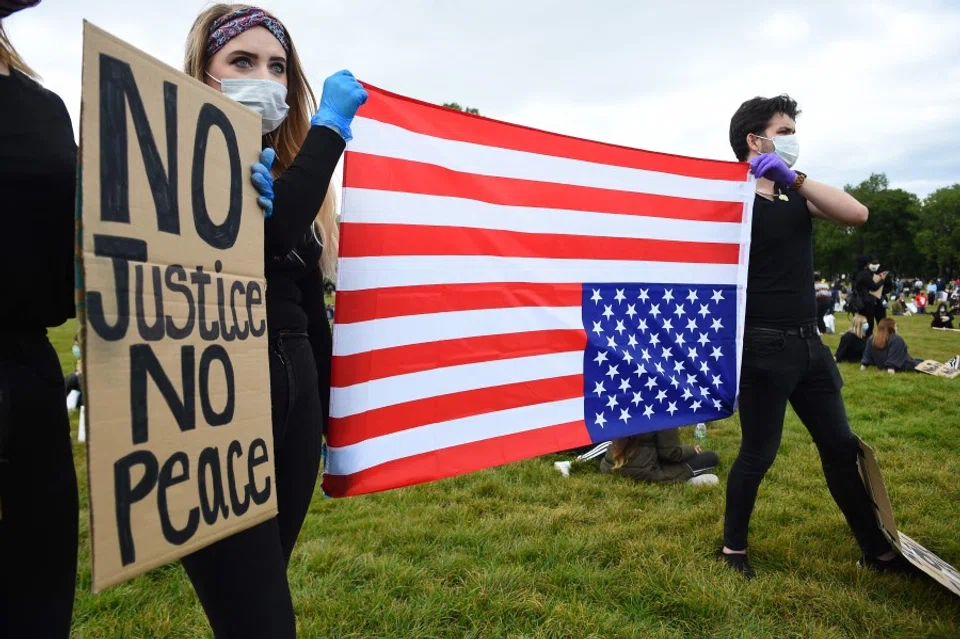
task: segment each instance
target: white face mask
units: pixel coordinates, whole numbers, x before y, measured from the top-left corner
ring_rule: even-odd
[[[770,140],[774,146],[774,151],[785,163],[788,167],[792,167],[797,161],[799,154],[799,143],[795,134],[791,134],[769,138],[756,136],[761,139]]]
[[[864,323],[862,327],[863,332],[867,332],[869,328],[869,323]]]
[[[208,73],[206,74],[220,84],[222,93],[243,105],[257,112],[261,117],[261,128],[264,135],[277,129],[287,117],[289,107],[286,103],[287,88],[280,84],[271,80],[251,79],[233,79],[227,78],[220,80]]]
[[[869,270],[874,273],[876,273],[879,269],[879,264],[870,264],[869,266]]]

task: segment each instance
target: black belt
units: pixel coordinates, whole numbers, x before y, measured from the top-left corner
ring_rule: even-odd
[[[810,339],[819,335],[817,323],[811,323],[793,327],[776,327],[754,326],[747,326],[744,332],[756,331],[770,333],[774,333],[786,336],[799,337],[802,339]]]

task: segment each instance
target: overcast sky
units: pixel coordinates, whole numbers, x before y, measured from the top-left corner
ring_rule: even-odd
[[[286,22],[317,94],[326,75],[344,67],[376,86],[432,102],[454,101],[481,109],[482,114],[543,129],[647,149],[710,158],[733,159],[727,137],[730,116],[745,98],[789,92],[804,110],[797,123],[801,149],[798,167],[816,179],[839,186],[866,178],[872,172],[886,172],[892,184],[922,195],[960,180],[960,2],[953,0],[790,2],[703,1],[595,0],[273,0],[264,6]],[[47,0],[4,21],[12,41],[49,87],[63,97],[76,123],[80,107],[81,21],[85,18],[175,67],[181,68],[185,37],[196,14],[211,3],[204,0]]]

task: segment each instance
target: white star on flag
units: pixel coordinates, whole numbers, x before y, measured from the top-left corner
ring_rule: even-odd
[[[618,404],[617,400],[615,395],[611,395],[608,399],[607,406],[609,408],[616,408]]]
[[[679,382],[676,378],[675,376],[671,376],[670,380],[672,381],[670,382],[674,389],[678,389],[679,387]]]
[[[711,327],[715,331],[719,332],[719,330],[723,328],[720,318],[715,318]]]
[[[678,410],[676,406],[676,402],[670,402],[667,410],[670,414],[672,417],[677,410]]]
[[[713,293],[712,300],[717,303],[724,300],[725,299],[722,294],[722,291],[718,290],[714,290]]]
[[[657,386],[657,383],[656,378],[651,376],[652,377],[648,377],[646,384],[645,384],[648,390],[651,390]]]
[[[640,290],[639,299],[644,303],[648,301],[649,297],[648,293],[648,289],[642,289]]]
[[[661,358],[667,361],[668,361],[673,357],[672,353],[672,349],[668,347],[664,347],[662,350]]]
[[[649,419],[651,419],[654,413],[654,411],[652,405],[647,405],[645,408],[644,412],[644,416],[645,416]]]
[[[592,332],[593,332],[599,335],[599,334],[603,333],[603,329],[601,325],[601,322],[597,321],[593,322],[593,327]]]
[[[642,356],[641,354],[642,359],[646,362],[650,361],[651,357],[648,350],[646,349],[642,349]]]
[[[610,365],[608,370],[609,371],[605,374],[612,379],[611,380],[617,375],[618,375],[618,365]]]
[[[708,388],[704,387],[700,387],[699,390],[701,394],[702,397],[710,397],[710,392]]]
[[[617,347],[616,341],[614,337],[610,335],[607,339],[607,348],[612,349],[610,350],[616,351]]]
[[[655,362],[655,367],[657,371],[660,375],[662,375],[666,372],[660,362]]]
[[[695,384],[697,380],[696,379],[695,375],[689,374],[687,375],[686,384],[687,386],[691,386]]]
[[[686,330],[691,331],[696,331],[698,328],[695,318],[691,317],[692,318],[688,319]]]
[[[635,348],[638,344],[635,335],[631,334],[629,337],[628,342],[628,346],[632,348]]]
[[[701,305],[698,314],[702,316],[703,317],[705,317],[710,314],[710,313],[709,309],[707,305]]]
[[[635,309],[635,305],[633,304],[628,304],[628,308],[625,314],[630,317],[631,321],[632,320],[634,316],[638,314],[636,310]]]
[[[685,313],[685,310],[683,305],[678,305],[675,307],[674,314],[681,318]]]
[[[634,359],[630,352],[625,350],[622,356],[624,360],[628,365],[632,364],[633,359]]]
[[[591,300],[595,302],[595,305],[599,303],[602,299],[599,289],[593,289],[593,293],[591,299]]]
[[[684,392],[682,396],[684,400],[688,400],[693,397],[692,393],[690,392],[689,388],[685,388]]]
[[[630,383],[628,378],[622,378],[621,382],[619,387],[621,392],[625,392],[630,390]]]
[[[598,351],[597,357],[593,361],[597,362],[598,365],[602,365],[607,359],[607,355],[605,351]]]
[[[663,300],[667,302],[671,302],[674,298],[672,291],[672,289],[665,289]]]
[[[601,413],[597,413],[596,416],[595,424],[601,426],[599,427],[603,428],[606,421],[602,412]]]
[[[624,294],[624,290],[622,289],[616,289],[616,294],[614,299],[619,303],[621,303],[626,299]]]
[[[690,289],[688,293],[687,300],[692,303],[698,301],[698,295],[695,289]]]
[[[656,399],[662,404],[665,399],[666,399],[667,395],[666,391],[662,390],[660,390],[657,395]]]
[[[669,331],[673,330],[672,322],[673,321],[669,319],[665,319],[663,323],[663,329],[669,332]]]
[[[648,330],[648,327],[645,319],[640,319],[639,322],[638,328],[644,333]]]
[[[654,316],[655,318],[659,316],[661,312],[659,309],[659,305],[657,304],[652,304],[650,310],[649,309],[649,314]]]
[[[659,345],[660,342],[659,337],[656,333],[652,333],[650,339],[650,345],[654,347]]]
[[[605,318],[609,320],[614,314],[612,310],[612,305],[604,305],[604,311],[602,314]]]
[[[700,409],[702,405],[700,401],[698,400],[696,401],[695,401],[691,404],[691,408],[695,413]]]
[[[685,338],[684,338],[682,333],[678,333],[676,336],[675,341],[678,346],[683,347],[685,344]]]
[[[704,360],[700,368],[701,372],[705,375],[709,374],[709,366],[706,360]]]
[[[715,375],[713,376],[712,377],[712,384],[713,384],[715,388],[719,388],[723,383],[721,379],[720,375]]]
[[[695,347],[691,347],[688,351],[688,358],[692,360],[692,361],[696,361],[698,358],[698,353],[696,348]]]
[[[723,355],[721,351],[720,347],[714,347],[712,350],[711,357],[715,359],[715,361],[719,361],[719,360]]]
[[[709,341],[709,339],[706,333],[702,333],[701,332],[700,337],[697,341],[701,346],[706,346]]]
[[[627,409],[625,408],[621,409],[621,413],[619,419],[625,423],[630,420],[630,415]]]
[[[685,369],[685,365],[683,361],[681,360],[677,360],[674,364],[674,372],[679,373],[683,372]]]
[[[638,377],[638,378],[642,376],[647,374],[647,372],[644,365],[641,363],[642,364],[638,364],[638,366],[635,372],[635,373]]]
[[[713,402],[714,407],[717,411],[722,409],[722,402],[718,399],[714,399]]]
[[[632,402],[637,407],[642,400],[642,395],[640,391],[638,391],[633,393],[633,397]]]
[[[594,392],[596,393],[598,397],[604,393],[606,392],[606,390],[602,381],[595,383],[595,388]]]
[[[616,328],[614,329],[618,334],[622,335],[622,333],[626,330],[624,324],[623,320],[617,320]]]

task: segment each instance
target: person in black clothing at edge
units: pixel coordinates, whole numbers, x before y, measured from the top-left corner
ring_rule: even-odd
[[[872,333],[876,322],[885,317],[885,310],[880,299],[875,297],[875,293],[882,290],[885,284],[887,272],[879,272],[880,267],[879,260],[873,256],[859,256],[857,260],[857,273],[854,280],[853,287],[863,304],[863,308],[857,311],[867,319],[869,324],[866,334],[869,338]],[[876,276],[880,277],[877,281]]]
[[[350,126],[357,109],[367,100],[367,93],[349,72],[342,71],[325,79],[319,110],[286,27],[272,15],[255,6],[215,4],[199,15],[188,36],[184,72],[261,113],[264,150],[252,176],[265,214],[266,311],[270,343],[269,355],[278,517],[224,539],[183,558],[184,565],[217,638],[249,637],[279,639],[296,637],[296,622],[286,568],[313,495],[319,470],[323,428],[328,411],[332,341],[323,301],[323,274],[332,275],[338,249],[331,176],[351,134]]]
[[[849,330],[844,333],[835,352],[834,357],[837,362],[843,362],[860,363],[866,346],[865,335],[869,325],[865,317],[859,314],[853,316]]]
[[[78,542],[78,492],[61,366],[56,351],[48,339],[47,328],[59,326],[74,316],[74,222],[77,151],[70,117],[61,98],[39,85],[36,75],[18,55],[3,31],[3,18],[20,9],[36,5],[38,0],[0,1],[0,189],[4,193],[0,239],[0,276],[4,280],[3,300],[0,304],[0,637],[68,638],[75,592]]]
[[[731,119],[729,135],[734,154],[741,161],[749,161],[757,180],[753,218],[739,402],[742,439],[739,454],[731,468],[727,483],[723,547],[718,553],[727,565],[749,578],[754,575],[747,558],[748,527],[760,483],[777,455],[788,400],[811,435],[818,449],[829,490],[842,511],[863,553],[860,564],[880,570],[909,571],[909,563],[894,552],[875,520],[872,504],[857,469],[858,443],[848,424],[841,392],[842,380],[831,352],[818,336],[813,274],[812,217],[844,225],[858,226],[867,222],[868,210],[844,191],[813,181],[790,168],[798,157],[795,117],[800,113],[796,102],[785,94],[771,99],[758,97],[744,102]]]

